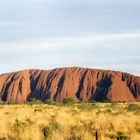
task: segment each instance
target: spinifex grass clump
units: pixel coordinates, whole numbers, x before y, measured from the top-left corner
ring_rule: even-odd
[[[52,121],[47,125],[42,128],[42,132],[44,136],[44,139],[46,140],[53,139],[53,135],[55,135],[55,133],[63,133],[61,125],[57,122],[55,121],[57,120],[54,120]]]

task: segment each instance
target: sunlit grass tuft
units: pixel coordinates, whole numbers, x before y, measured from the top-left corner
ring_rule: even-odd
[[[140,136],[140,103],[74,103],[66,104],[57,102],[56,104],[52,102],[48,104],[44,104],[40,103],[35,104],[13,104],[9,105],[3,104],[0,105],[0,140],[57,140],[55,139],[62,140],[95,140],[95,135],[96,129],[100,129],[102,134],[102,139],[105,140],[139,140]]]

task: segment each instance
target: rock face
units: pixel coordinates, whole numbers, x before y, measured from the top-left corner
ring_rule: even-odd
[[[15,102],[24,102],[29,101],[32,97],[43,101],[49,99],[60,101],[67,97],[71,97],[76,101],[92,101],[90,100],[101,101],[107,100],[114,101],[140,101],[140,77],[138,77],[125,73],[110,71],[93,69],[85,68],[80,68],[75,67],[71,68],[63,68],[45,71],[46,70],[28,70],[11,73],[5,74],[0,75],[0,100],[10,102],[10,101]]]

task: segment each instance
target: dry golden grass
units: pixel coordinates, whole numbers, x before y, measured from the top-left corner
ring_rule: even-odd
[[[102,133],[102,140],[140,140],[140,103],[87,103],[71,104],[65,105],[61,103],[56,105],[40,104],[16,104],[6,105],[0,104],[0,140],[95,140],[95,133],[96,129],[101,129]]]

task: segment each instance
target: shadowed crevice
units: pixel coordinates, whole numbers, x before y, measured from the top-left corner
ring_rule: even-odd
[[[93,100],[99,101],[103,101],[108,100],[107,95],[108,91],[109,91],[112,84],[112,79],[111,75],[109,76],[107,76],[103,75],[103,79],[101,79],[101,80],[97,82],[96,87],[97,85],[95,93],[93,96]]]
[[[15,75],[15,73],[11,78],[9,82],[7,83],[5,83],[7,84],[3,86],[2,91],[4,94],[2,96],[2,101],[7,101],[8,93],[11,83],[14,81]],[[11,75],[10,75],[7,80],[9,79]]]
[[[94,97],[94,87],[92,85],[91,92],[91,97],[88,99],[91,101],[95,100]]]
[[[50,90],[52,82],[55,78],[57,75],[57,73],[55,73],[55,69],[49,73],[46,81],[46,88],[45,93],[48,93]]]
[[[86,75],[88,71],[86,70],[82,76],[80,81],[79,84],[80,82],[78,89],[78,91],[76,93],[77,98],[80,100],[80,95],[82,90],[84,86],[84,82]]]
[[[19,90],[22,95],[22,79],[20,79],[19,84]]]
[[[134,98],[136,99],[139,95],[138,95],[140,92],[139,86],[136,82],[134,76],[124,73],[122,75],[122,79],[125,83],[126,81],[126,83]]]
[[[59,94],[60,94],[64,84],[65,78],[65,74],[63,74],[60,79],[58,83],[57,89],[55,94],[53,98],[55,99],[53,100],[56,100]]]
[[[34,80],[34,76],[30,74],[30,78],[29,76],[30,82],[30,93],[27,97],[27,101],[29,101],[33,98],[37,98],[36,97],[38,93],[36,90],[37,85],[41,76],[41,74],[39,74]],[[36,74],[37,74],[37,73],[36,72]]]

